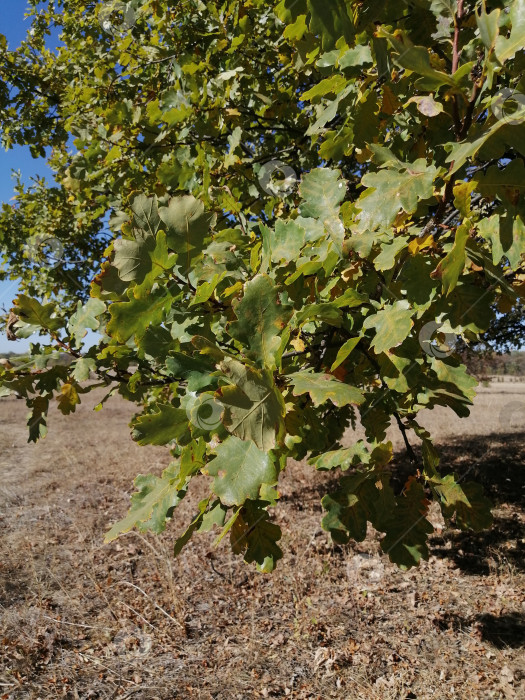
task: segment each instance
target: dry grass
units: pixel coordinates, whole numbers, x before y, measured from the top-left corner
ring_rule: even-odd
[[[196,484],[163,537],[147,537],[133,533],[109,546],[102,545],[103,530],[126,511],[132,479],[138,472],[160,471],[167,461],[165,449],[137,448],[127,436],[131,408],[118,400],[95,414],[87,402],[71,419],[53,413],[48,438],[36,446],[26,444],[23,401],[0,400],[0,524],[2,528],[0,582],[0,699],[86,699],[259,698],[445,699],[525,698],[524,536],[524,449],[525,385],[497,384],[481,390],[470,419],[459,423],[449,411],[431,412],[422,419],[443,444],[444,465],[485,482],[496,505],[496,526],[489,532],[475,534],[441,531],[433,538],[431,561],[408,573],[400,573],[379,555],[378,536],[372,532],[363,544],[335,548],[320,527],[320,500],[330,478],[298,463],[291,464],[281,482],[282,501],[275,514],[283,529],[284,559],[272,576],[259,575],[223,548],[212,550],[212,535],[192,542],[177,561],[171,558],[172,537],[186,525],[207,484]],[[403,472],[403,455],[396,465]]]

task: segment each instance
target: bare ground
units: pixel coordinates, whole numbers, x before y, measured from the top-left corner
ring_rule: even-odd
[[[281,482],[282,501],[275,516],[283,529],[284,558],[272,576],[259,575],[223,547],[212,549],[213,536],[196,538],[176,561],[171,556],[172,541],[191,517],[206,485],[194,487],[163,537],[146,537],[133,533],[106,547],[102,542],[103,531],[127,510],[132,478],[139,472],[159,472],[169,461],[165,449],[139,448],[130,441],[127,426],[133,408],[118,400],[96,414],[88,400],[72,418],[52,413],[49,436],[37,446],[26,444],[23,401],[0,400],[0,700],[101,699],[168,700],[178,698],[250,699],[254,698],[430,699],[525,698],[525,445],[525,384],[505,382],[481,389],[470,418],[460,421],[449,411],[427,413],[422,421],[441,442],[444,466],[483,482],[496,507],[494,529],[475,534],[439,528],[432,541],[430,562],[404,574],[379,555],[379,536],[372,531],[364,543],[337,548],[320,528],[320,500],[332,477],[299,463],[291,464]],[[401,474],[404,463],[402,451],[396,465]],[[400,437],[392,432],[397,448],[401,449]]]

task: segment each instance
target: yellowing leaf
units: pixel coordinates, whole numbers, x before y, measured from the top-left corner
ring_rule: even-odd
[[[435,247],[434,236],[430,233],[424,236],[415,238],[411,240],[407,247],[410,254],[414,256],[422,250],[429,248]]]
[[[430,117],[434,117],[443,112],[443,105],[435,100],[430,94],[425,96],[412,96],[407,102],[405,106],[414,102],[417,106],[417,109],[424,115]]]
[[[75,412],[76,408],[76,405],[80,404],[80,400],[76,386],[70,383],[64,383],[61,388],[61,393],[58,399],[58,406],[60,410],[65,416]]]
[[[453,249],[441,260],[432,276],[442,280],[443,292],[447,295],[453,291],[457,284],[459,277],[462,273],[465,266],[466,260],[465,248],[469,235],[470,228],[468,222],[457,228]]]

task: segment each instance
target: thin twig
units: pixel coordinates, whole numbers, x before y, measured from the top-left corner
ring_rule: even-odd
[[[458,0],[457,11],[454,20],[454,32],[453,47],[452,68],[451,72],[453,76],[458,69],[459,65],[460,50],[459,45],[459,37],[461,25],[461,21],[463,16],[463,6],[464,0]],[[455,95],[452,105],[453,109],[453,116],[456,136],[456,140],[461,141],[460,137],[462,126],[459,114],[459,100],[457,95]]]
[[[399,414],[396,410],[392,414],[395,418],[398,426],[402,435],[407,453],[411,462],[416,466],[418,465],[418,459],[408,439],[407,430],[403,423]],[[381,369],[376,359],[365,350],[364,353],[380,377],[382,388],[390,391],[384,380],[381,376]]]
[[[410,460],[414,465],[418,465],[418,461],[414,451],[408,439],[407,430],[402,421],[397,411],[396,410],[393,414],[396,419],[397,424],[402,435],[405,444],[406,450]]]
[[[461,129],[460,131],[459,138],[460,141],[465,138],[472,123],[474,111],[477,99],[481,88],[481,84],[477,81],[476,81],[473,88]]]
[[[74,623],[56,619],[46,615],[42,615],[43,618],[51,621],[61,625],[71,626],[76,627],[88,629],[98,630],[111,631],[111,629],[107,627],[101,627],[83,624],[78,623]]]

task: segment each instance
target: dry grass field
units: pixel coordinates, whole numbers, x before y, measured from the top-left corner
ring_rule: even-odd
[[[128,423],[134,408],[117,399],[98,414],[91,410],[97,398],[87,396],[75,416],[51,415],[49,436],[38,445],[27,445],[24,401],[0,399],[0,700],[100,699],[167,700],[178,698],[232,699],[270,698],[370,700],[525,698],[525,383],[505,382],[481,388],[470,418],[460,421],[449,411],[434,411],[421,416],[422,423],[439,439],[445,467],[483,482],[495,505],[493,530],[475,534],[444,529],[437,511],[432,514],[438,529],[432,540],[430,562],[404,574],[379,555],[379,535],[371,531],[365,543],[335,547],[320,526],[320,500],[334,476],[314,473],[306,464],[290,464],[281,482],[282,501],[275,514],[283,529],[284,558],[273,575],[260,575],[229,553],[227,547],[212,549],[213,534],[193,541],[176,561],[170,555],[174,534],[185,527],[206,487],[205,479],[192,490],[163,537],[148,537],[133,532],[109,546],[102,543],[104,529],[127,511],[132,479],[138,472],[159,472],[168,462],[166,449],[136,447],[129,437]],[[400,437],[391,433],[400,452],[394,467],[402,476],[404,463]]]

